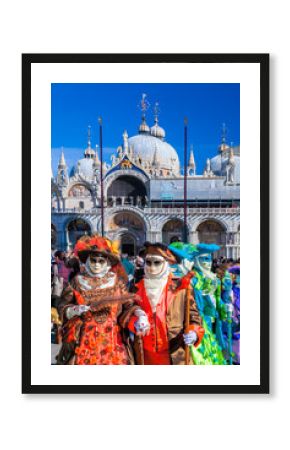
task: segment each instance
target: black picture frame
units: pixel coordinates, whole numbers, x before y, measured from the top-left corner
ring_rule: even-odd
[[[22,393],[43,394],[159,394],[265,394],[269,393],[269,223],[269,58],[269,54],[22,54],[22,207]],[[31,385],[31,378],[31,67],[33,63],[137,63],[204,63],[208,64],[223,63],[255,63],[260,65],[260,225],[260,258],[261,264],[260,293],[260,385],[176,385],[172,386],[152,385],[73,385]]]

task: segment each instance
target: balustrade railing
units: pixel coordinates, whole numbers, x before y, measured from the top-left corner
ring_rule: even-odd
[[[240,213],[240,207],[226,208],[212,208],[208,207],[200,208],[190,207],[186,209],[188,213],[201,214],[235,214]],[[183,214],[184,210],[183,208],[167,208],[169,207],[163,208],[139,207],[132,205],[122,205],[124,207],[127,206],[132,206],[135,208],[141,209],[144,213],[151,214]],[[56,209],[52,208],[51,213],[71,213],[94,214],[100,212],[100,208],[98,207],[96,208],[87,209],[79,208],[72,208]],[[108,209],[120,208],[121,206],[120,204],[115,206],[104,206]]]

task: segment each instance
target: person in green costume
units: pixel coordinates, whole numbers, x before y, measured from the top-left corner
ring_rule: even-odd
[[[222,323],[227,317],[227,310],[221,296],[221,283],[218,277],[211,271],[212,257],[212,253],[220,249],[216,244],[185,244],[181,242],[176,242],[169,245],[170,250],[182,259],[181,264],[172,266],[172,270],[173,276],[180,277],[185,275],[193,269],[194,273],[191,282],[194,291],[196,303],[202,318],[202,323],[205,333],[202,343],[197,349],[192,349],[192,356],[195,364],[200,365],[225,365],[227,362],[222,351],[227,349],[227,343],[223,335],[222,328]]]

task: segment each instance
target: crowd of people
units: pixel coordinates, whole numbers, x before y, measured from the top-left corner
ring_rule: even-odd
[[[59,351],[53,363],[85,365],[106,364],[176,365],[183,364],[240,364],[240,261],[223,258],[213,259],[212,255],[219,251],[218,245],[202,243],[196,245],[174,242],[167,246],[161,243],[146,242],[136,257],[132,258],[120,253],[117,243],[96,234],[92,236],[85,235],[78,240],[73,251],[67,252],[56,250],[51,257],[51,313],[52,343],[58,344]]]

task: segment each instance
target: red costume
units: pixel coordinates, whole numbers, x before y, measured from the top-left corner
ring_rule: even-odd
[[[164,278],[166,283],[161,291],[157,302],[152,307],[152,301],[150,301],[146,287],[146,280],[143,279],[135,285],[134,291],[137,295],[136,301],[140,307],[147,315],[150,326],[149,333],[143,337],[144,365],[157,365],[184,364],[185,358],[185,346],[183,338],[185,331],[185,312],[187,289],[190,285],[190,275],[178,280],[172,278],[171,273]],[[189,295],[190,309],[190,327],[187,331],[194,331],[197,336],[196,347],[201,342],[204,332],[201,326],[201,319],[191,290]],[[168,261],[172,262],[173,255],[166,252],[162,246],[161,250],[156,244],[153,248],[151,246],[144,255],[158,255],[164,257]],[[137,317],[132,317],[130,321],[129,327],[132,332],[135,332],[134,328]]]

